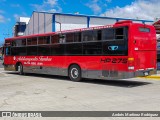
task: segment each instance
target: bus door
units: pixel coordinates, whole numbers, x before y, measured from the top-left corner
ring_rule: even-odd
[[[3,64],[12,64],[10,62],[13,60],[10,60],[11,51],[11,47],[9,46],[5,46],[4,49],[4,53],[3,60],[6,62]]]

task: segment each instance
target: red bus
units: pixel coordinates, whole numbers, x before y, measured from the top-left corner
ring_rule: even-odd
[[[156,74],[156,34],[155,30],[153,26],[139,23],[134,23],[131,21],[123,21],[115,23],[114,25],[109,25],[97,27],[56,32],[51,33],[26,36],[10,38],[5,39],[4,52],[4,70],[18,71],[20,75],[21,74],[26,73],[32,73],[47,74],[65,76],[69,76],[71,80],[75,81],[79,81],[83,78],[100,79],[121,79],[130,78],[138,76],[144,76],[149,75]]]

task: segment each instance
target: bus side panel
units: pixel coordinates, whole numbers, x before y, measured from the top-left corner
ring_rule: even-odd
[[[127,56],[25,56],[8,56],[7,59],[6,63],[15,67],[16,63],[20,62],[21,63],[22,63],[24,70],[24,72],[29,73],[49,74],[54,75],[59,75],[68,76],[68,70],[70,65],[74,64],[78,64],[80,67],[82,71],[82,77],[85,78],[101,79],[106,78],[119,78],[119,73],[127,72]]]
[[[85,78],[101,79],[106,78],[119,78],[119,73],[123,73],[124,71],[126,74],[128,68],[127,67],[127,56],[71,56],[69,57],[70,56],[66,57],[66,67],[71,65],[72,64],[78,64],[80,67],[82,71],[82,77]],[[120,76],[123,77],[125,76]]]
[[[82,76],[83,78],[87,78],[89,74],[89,71],[92,71],[93,75],[92,73],[92,78],[96,77],[96,79],[98,75],[99,76],[102,74],[100,73],[101,69],[100,60],[101,56],[66,56],[66,63],[65,65],[66,69],[70,69],[69,68],[72,64],[76,64],[81,68],[82,72]]]
[[[31,73],[39,73],[44,74],[57,75],[61,75],[65,76],[68,75],[67,72],[67,70],[65,66],[64,67],[65,63],[65,56],[39,56],[34,57],[28,56],[30,57],[26,57],[26,61],[25,59],[20,61],[23,64],[24,68],[24,72]],[[31,61],[27,61],[27,58],[36,58],[36,59]]]

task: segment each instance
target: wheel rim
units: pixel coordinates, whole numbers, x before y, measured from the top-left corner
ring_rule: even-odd
[[[18,72],[21,72],[21,66],[18,66]]]
[[[71,71],[71,77],[75,79],[78,78],[79,74],[79,72],[77,68],[72,68]]]

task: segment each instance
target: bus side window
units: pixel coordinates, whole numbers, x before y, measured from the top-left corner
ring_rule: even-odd
[[[102,40],[102,32],[103,31],[99,30],[97,32],[97,40]]]
[[[16,42],[14,40],[12,43],[12,46],[16,46]]]
[[[66,36],[66,42],[74,42],[74,33],[67,33]]]
[[[102,40],[114,40],[115,36],[114,38],[115,30],[112,28],[105,28],[107,29],[103,29],[102,32]]]
[[[59,37],[59,43],[65,43],[66,41],[66,35],[64,34],[60,34]]]
[[[124,39],[124,28],[116,28],[115,33],[115,39],[121,40]]]
[[[37,45],[37,37],[34,37],[34,38],[27,38],[27,45]],[[42,37],[42,40],[43,40],[43,37]],[[41,42],[40,40],[38,42]],[[42,42],[44,42],[42,41]],[[43,43],[42,44],[43,44]]]
[[[51,42],[52,44],[57,43],[59,43],[59,35],[54,35],[52,36],[51,37]]]
[[[45,36],[44,39],[44,44],[50,44],[50,36]]]
[[[81,32],[77,32],[76,34],[75,32],[74,38],[74,42],[81,42]]]
[[[87,31],[83,31],[82,33],[82,37],[83,41],[93,41],[93,31],[91,30]]]

